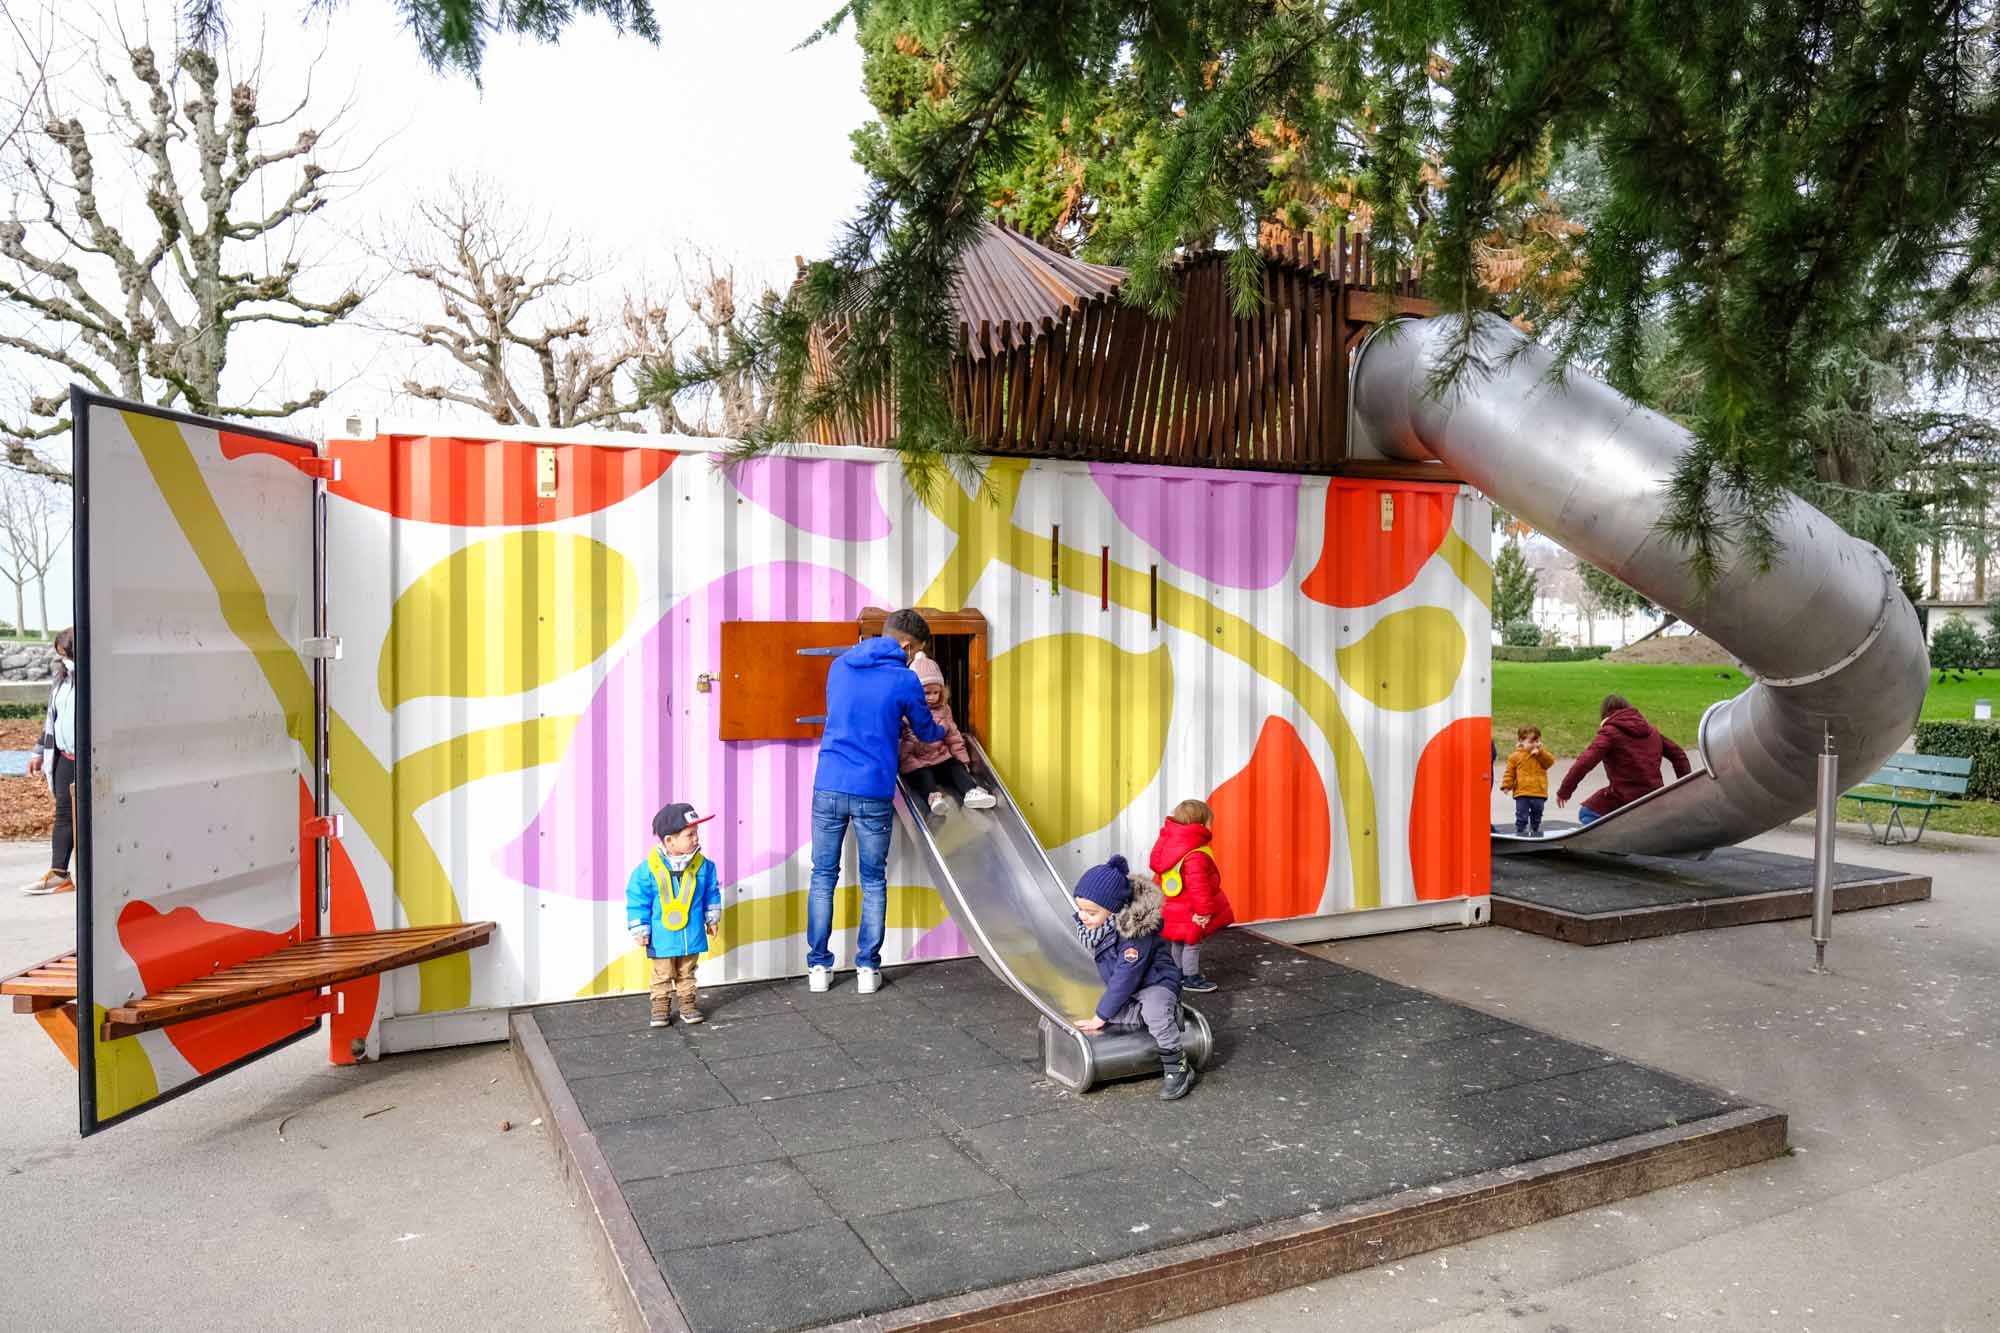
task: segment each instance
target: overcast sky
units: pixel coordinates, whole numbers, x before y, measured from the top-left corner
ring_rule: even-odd
[[[430,73],[388,0],[348,0],[332,21],[303,19],[306,0],[231,0],[228,10],[237,51],[265,50],[267,112],[311,65],[321,106],[337,106],[352,89],[355,108],[322,162],[356,161],[381,144],[357,189],[327,208],[323,262],[361,269],[359,241],[394,228],[415,199],[453,172],[486,175],[526,208],[542,209],[557,228],[583,238],[601,268],[671,274],[674,247],[691,241],[733,260],[767,281],[783,281],[796,254],[818,255],[858,200],[863,175],[850,161],[848,135],[872,114],[860,90],[859,54],[850,29],[802,51],[792,49],[837,7],[837,0],[743,0],[719,4],[666,0],[656,5],[663,30],[660,45],[614,36],[598,21],[581,18],[556,47],[509,40],[491,45],[479,88],[462,76]],[[266,397],[319,381],[339,384],[334,410],[382,411],[408,357],[378,335],[358,330],[275,348],[240,347],[239,372]],[[150,14],[152,46],[171,50],[172,5],[127,3],[119,8],[129,32],[142,32]],[[36,0],[0,0],[9,15],[35,28],[52,10]],[[51,618],[64,624],[70,600],[67,571],[50,585]],[[75,82],[88,71],[72,62],[57,77]],[[59,10],[70,23],[83,7],[66,0]]]

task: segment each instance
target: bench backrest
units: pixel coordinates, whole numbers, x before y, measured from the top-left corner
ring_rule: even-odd
[[[1967,758],[1899,753],[1888,759],[1880,770],[1869,779],[1869,783],[1953,795],[1962,795],[1967,791],[1973,760]]]

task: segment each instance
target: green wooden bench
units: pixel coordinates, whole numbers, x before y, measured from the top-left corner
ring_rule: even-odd
[[[1919,842],[1933,811],[1957,808],[1955,804],[1938,799],[1940,795],[1965,795],[1973,763],[1972,759],[1899,753],[1891,757],[1866,783],[1891,788],[1890,795],[1847,793],[1846,798],[1861,804],[1872,835],[1883,845]],[[1908,830],[1902,816],[1904,810],[1922,811],[1922,817],[1914,834]],[[1871,806],[1886,806],[1889,812],[1880,831],[1875,827]]]

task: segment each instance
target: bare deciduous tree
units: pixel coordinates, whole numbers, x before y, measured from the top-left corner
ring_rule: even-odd
[[[71,535],[72,513],[67,492],[59,493],[48,479],[15,469],[0,471],[0,576],[14,587],[16,604],[15,629],[25,631],[25,590],[31,583],[39,589],[41,625],[46,634],[49,627],[46,575]]]
[[[321,403],[325,388],[273,404],[231,401],[224,378],[238,334],[253,328],[325,329],[352,314],[363,297],[350,287],[315,290],[302,245],[307,222],[324,208],[340,170],[322,164],[323,132],[341,118],[336,110],[316,127],[300,127],[313,106],[311,87],[275,119],[264,112],[261,63],[225,87],[223,56],[186,49],[164,67],[150,46],[136,45],[118,55],[115,73],[101,47],[75,69],[93,70],[103,101],[92,107],[74,88],[36,87],[27,130],[0,149],[17,184],[15,207],[0,217],[1,346],[41,364],[37,384],[59,376],[117,396],[224,417],[284,417]],[[0,419],[7,465],[67,480],[66,470],[37,452],[33,444],[69,430],[65,392],[32,392],[25,405]]]
[[[455,370],[447,376],[421,368],[403,381],[403,391],[420,400],[465,405],[503,424],[640,430],[648,414],[659,430],[691,434],[727,433],[758,420],[761,400],[748,380],[721,386],[713,401],[717,411],[683,412],[674,399],[649,395],[653,368],[674,363],[678,341],[690,335],[722,347],[737,319],[734,270],[699,256],[680,263],[676,294],[665,296],[643,281],[627,289],[613,318],[598,314],[594,291],[603,279],[575,237],[556,232],[529,210],[512,205],[490,181],[453,179],[439,197],[417,205],[413,227],[384,247],[397,273],[428,289],[439,313],[433,320],[389,321],[385,328],[448,358]]]

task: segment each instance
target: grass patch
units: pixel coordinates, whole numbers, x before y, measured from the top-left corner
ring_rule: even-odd
[[[1495,736],[1504,758],[1516,726],[1529,722],[1542,728],[1544,740],[1560,759],[1573,758],[1596,732],[1599,705],[1607,693],[1623,694],[1669,737],[1691,750],[1702,713],[1712,704],[1744,691],[1751,681],[1734,668],[1703,665],[1614,664],[1599,661],[1567,663],[1493,662],[1493,712]],[[1969,719],[1975,698],[1987,698],[2000,705],[2000,670],[1930,684],[1921,714],[1926,719]],[[1956,809],[1933,812],[1930,828],[1948,832],[2000,837],[2000,802],[1964,801]],[[1853,800],[1841,800],[1840,819],[1863,823],[1863,808]],[[1874,807],[1878,827],[1888,811]],[[1905,819],[1913,824],[1922,812],[1905,812]],[[1862,787],[1862,791],[1887,793],[1885,789]]]

